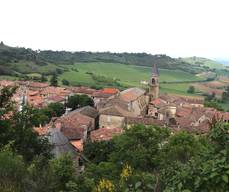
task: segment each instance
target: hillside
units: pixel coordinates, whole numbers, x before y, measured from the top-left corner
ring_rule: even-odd
[[[0,74],[3,75],[28,74],[29,73],[52,73],[55,69],[60,68],[60,65],[70,65],[81,62],[82,63],[96,62],[113,63],[120,63],[128,65],[146,66],[151,67],[153,63],[156,63],[160,69],[174,69],[183,71],[194,74],[200,73],[206,71],[206,67],[196,65],[190,69],[190,64],[184,61],[179,59],[175,59],[165,55],[154,55],[143,53],[127,53],[93,52],[78,52],[56,51],[46,50],[48,51],[35,51],[30,49],[15,47],[6,46],[1,41],[0,48]]]
[[[98,88],[109,86],[113,86],[122,89],[133,86],[143,86],[140,82],[149,80],[152,63],[157,63],[160,73],[160,80],[161,92],[166,92],[178,94],[187,95],[187,89],[191,84],[208,79],[213,79],[217,76],[228,76],[229,73],[227,69],[219,63],[208,59],[195,57],[175,59],[165,55],[154,55],[143,53],[112,53],[106,52],[102,53],[82,52],[52,51],[35,51],[31,49],[12,47],[0,43],[0,79],[31,78],[34,80],[39,80],[42,74],[49,78],[54,72],[58,74],[59,83],[61,84],[64,79],[69,81],[70,85],[80,85]],[[202,90],[196,89],[201,92]]]
[[[209,67],[211,69],[226,69],[226,66],[221,63],[217,61],[205,58],[199,57],[194,57],[196,56],[192,57],[180,58],[180,60],[191,64],[196,66],[205,67]]]

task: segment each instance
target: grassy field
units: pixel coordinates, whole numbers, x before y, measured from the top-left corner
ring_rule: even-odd
[[[140,81],[148,81],[150,77],[151,71],[151,67],[146,67],[129,65],[105,63],[75,63],[77,64],[66,66],[62,66],[69,69],[69,71],[64,73],[60,76],[60,79],[65,79],[69,80],[73,84],[85,84],[96,85],[97,82],[94,81],[88,73],[91,73],[109,78],[118,79],[120,83],[126,86],[140,86]],[[168,70],[162,69],[164,70],[160,70],[160,82],[175,82],[190,81],[194,81],[203,80],[203,78],[181,71],[172,70]]]
[[[173,93],[179,95],[187,95],[192,96],[195,94],[191,94],[187,93],[187,90],[191,84],[192,83],[176,83],[172,84],[161,84],[160,87],[161,93]]]
[[[113,82],[117,82],[123,87],[141,87],[140,81],[146,81],[148,82],[151,75],[151,67],[128,65],[113,63],[93,62],[95,63],[76,63],[72,65],[62,65],[58,68],[62,68],[65,72],[58,76],[59,81],[61,86],[61,81],[64,79],[68,80],[72,85],[97,86],[95,87],[114,86],[116,85],[110,84],[104,82],[99,82],[94,78],[93,78],[92,74],[100,78]],[[159,69],[160,77],[159,79],[160,83],[161,92],[174,93],[176,94],[187,95],[187,90],[190,85],[191,81],[200,81],[205,79],[203,77],[199,77],[189,73],[183,71],[175,70],[171,70],[161,69],[160,71]],[[50,65],[40,67],[34,70],[39,72],[30,73],[26,74],[31,77],[41,76],[40,75],[39,73],[45,73],[49,72],[55,69],[57,67],[53,64],[48,64]],[[31,70],[35,67],[33,63],[25,62],[20,66],[24,73]],[[15,79],[14,77],[6,76],[0,76],[0,79]],[[173,84],[168,84],[165,82],[173,82]],[[190,81],[190,83],[179,83],[184,82]],[[50,76],[47,77],[50,78]]]
[[[0,80],[17,80],[17,77],[4,75],[0,75]]]

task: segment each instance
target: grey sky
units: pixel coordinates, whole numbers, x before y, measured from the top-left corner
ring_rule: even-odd
[[[145,52],[155,54],[161,53],[176,57],[181,56],[200,56],[212,58],[229,58],[229,27],[228,23],[229,17],[229,0],[0,0],[0,40],[12,46],[23,46],[35,49],[45,49],[62,50],[79,51],[83,50],[88,51],[134,52]]]

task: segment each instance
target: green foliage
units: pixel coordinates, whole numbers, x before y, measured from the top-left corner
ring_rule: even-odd
[[[58,78],[56,73],[54,73],[51,78],[50,81],[50,85],[56,87],[58,86]]]
[[[191,94],[195,93],[195,87],[193,86],[189,86],[188,91],[187,89],[187,93],[191,93]]]
[[[46,74],[41,74],[41,80],[39,81],[43,82],[47,82],[48,80],[45,75]]]
[[[197,155],[202,151],[203,147],[196,136],[192,134],[185,132],[180,132],[170,137],[168,141],[163,147],[162,157],[166,163],[167,164],[161,165],[164,166],[169,165],[175,161],[180,161],[178,162],[184,163],[188,162],[191,158]]]
[[[227,86],[225,90],[222,94],[222,101],[225,102],[229,101],[229,86]]]
[[[31,113],[33,116],[33,118],[31,120],[33,125],[37,127],[41,125],[45,125],[45,124],[49,123],[52,117],[59,117],[65,113],[65,108],[64,104],[60,103],[50,103],[47,107],[39,109],[36,108],[30,109]]]
[[[93,163],[98,164],[103,161],[107,161],[109,160],[109,156],[114,150],[114,143],[112,139],[111,141],[107,141],[93,142],[90,141],[85,143],[84,146],[84,154],[87,158],[88,159]]]
[[[15,111],[14,105],[10,100],[15,91],[16,88],[5,88],[1,90],[0,97],[0,109],[1,117],[7,117],[5,118],[0,118],[0,147],[7,146],[10,142],[12,150],[23,156],[25,160],[30,161],[37,155],[41,155],[42,154],[49,158],[50,155],[49,151],[51,146],[48,143],[47,139],[43,138],[39,138],[33,130],[33,126],[32,121],[33,116],[29,108],[24,108],[22,111],[18,112]]]
[[[64,104],[60,103],[50,103],[47,108],[51,110],[52,112],[50,113],[54,114],[51,116],[55,117],[59,117],[64,114],[65,110],[65,108]]]
[[[86,95],[74,95],[69,97],[67,102],[66,105],[68,107],[72,109],[72,110],[76,110],[75,109],[89,105],[90,106],[94,106],[94,104],[93,99]]]
[[[115,53],[105,52],[101,53],[83,52],[52,51],[51,50],[45,51],[41,51],[37,52],[30,49],[20,48],[15,48],[7,46],[3,44],[4,45],[0,45],[0,74],[9,75],[13,75],[19,73],[30,73],[39,72],[43,69],[49,69],[45,71],[45,72],[50,74],[54,72],[60,74],[65,70],[59,66],[64,64],[64,66],[71,65],[82,62],[85,63],[96,62],[113,63],[115,64],[122,63],[126,65],[131,65],[146,66],[151,67],[152,63],[156,63],[161,69],[168,69],[172,70],[177,69],[190,73],[195,74],[200,73],[204,71],[208,71],[210,69],[204,65],[194,65],[190,68],[190,62],[185,60],[172,58],[168,56],[164,55],[154,55],[143,53]],[[78,71],[77,68],[70,66],[74,69],[71,71]]]
[[[228,191],[229,164],[228,138],[228,134],[229,126],[224,124],[221,122],[216,122],[212,124],[212,128],[208,136],[209,140],[208,145],[212,146],[208,150],[204,151],[196,157],[191,160],[185,164],[176,164],[172,170],[170,167],[170,171],[166,170],[164,178],[166,190],[165,191],[189,191],[197,192],[201,191],[205,192],[209,191],[218,192]]]
[[[222,192],[229,191],[229,124],[220,121],[214,118],[211,124],[211,129],[207,135],[196,135],[185,132],[171,133],[168,129],[164,127],[137,125],[133,126],[125,131],[122,135],[116,136],[110,141],[90,143],[86,143],[83,156],[89,159],[85,164],[85,171],[81,174],[77,176],[76,165],[72,160],[72,157],[68,154],[56,159],[51,159],[49,152],[51,148],[46,139],[39,137],[34,133],[32,128],[33,122],[33,116],[32,109],[26,107],[20,112],[15,113],[13,104],[10,99],[15,89],[1,89],[0,100],[0,105],[1,117],[8,114],[9,110],[13,113],[8,118],[0,118],[1,131],[0,138],[0,191],[7,192],[22,192],[59,191],[72,192],[79,191],[83,192],[100,191],[108,191],[121,192],[125,191],[166,192]],[[59,107],[50,107],[54,110]]]
[[[12,152],[9,148],[4,148],[4,149],[0,151],[0,191],[3,192],[22,192],[24,191],[27,178],[27,172],[25,164],[23,161],[23,160],[22,156],[17,155]]]
[[[69,191],[76,190],[77,188],[77,186],[75,182],[76,174],[75,166],[72,160],[72,158],[70,154],[67,154],[62,156],[57,159],[55,159],[50,162],[52,164],[50,164],[53,170],[53,172],[55,176],[56,185],[55,187],[57,191]]]
[[[70,84],[68,80],[64,79],[62,81],[63,86],[64,85],[69,86]]]
[[[211,101],[205,101],[204,104],[205,107],[209,107],[217,109],[219,111],[224,111],[224,110],[219,103],[215,100]]]
[[[126,130],[124,134],[114,138],[115,150],[111,155],[112,162],[114,162],[121,167],[127,161],[133,169],[138,169],[146,171],[153,170],[159,163],[157,158],[160,150],[164,142],[168,139],[169,135],[169,131],[166,127],[164,129],[154,126],[145,127],[144,125],[136,125],[131,128]]]

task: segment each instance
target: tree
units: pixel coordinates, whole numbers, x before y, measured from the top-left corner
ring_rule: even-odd
[[[180,162],[185,163],[191,159],[194,156],[199,154],[203,148],[202,144],[199,141],[193,134],[185,132],[184,133],[183,131],[176,134],[169,138],[168,142],[163,146],[162,155],[161,159],[163,159],[163,163],[164,162],[166,163],[162,166],[165,166],[175,161],[179,161]]]
[[[70,84],[68,80],[64,79],[62,81],[63,86],[64,85],[69,86]]]
[[[42,73],[41,76],[41,82],[47,82],[48,81],[45,75],[45,74]]]
[[[26,168],[26,166],[23,160],[23,157],[14,153],[8,148],[10,146],[8,146],[1,150],[0,151],[0,191],[3,192],[21,192],[25,191],[26,186],[28,178],[28,174]]]
[[[52,111],[52,116],[55,117],[59,117],[65,113],[65,108],[64,104],[60,103],[52,103],[50,104],[49,104],[47,108],[51,110],[49,111]]]
[[[49,144],[47,139],[39,137],[33,130],[33,126],[32,122],[33,116],[32,112],[30,108],[24,107],[22,111],[18,112],[14,106],[14,102],[11,102],[11,98],[15,92],[16,88],[5,87],[1,90],[0,95],[0,112],[1,116],[6,118],[0,118],[0,147],[7,146],[10,142],[12,150],[23,156],[26,161],[30,161],[36,156],[41,154],[49,158],[50,156],[50,151],[51,147]]]
[[[222,101],[225,102],[229,101],[229,86],[227,86],[225,90],[222,94]]]
[[[115,148],[114,152],[111,155],[112,162],[114,162],[118,167],[122,167],[125,162],[128,162],[131,167],[135,169],[144,171],[148,171],[152,170],[160,164],[157,158],[159,152],[163,142],[167,141],[170,134],[169,130],[166,128],[162,128],[155,126],[151,126],[147,127],[143,125],[136,125],[126,130],[124,134],[114,138]]]
[[[212,101],[205,101],[204,104],[205,107],[210,107],[215,109],[219,111],[224,111],[224,110],[219,103],[215,100],[210,100]]]
[[[194,92],[195,94],[195,87],[193,86],[189,86],[188,91],[187,89],[187,93],[193,94]]]
[[[109,160],[109,155],[113,152],[115,148],[113,140],[109,141],[92,142],[90,141],[85,143],[84,146],[84,155],[92,162],[96,164],[98,164],[103,161],[105,161],[104,162]]]
[[[74,95],[70,97],[69,98],[66,105],[68,105],[66,106],[73,109],[71,110],[75,110],[75,109],[89,105],[90,106],[94,106],[94,104],[93,99],[86,95]]]
[[[51,166],[53,171],[56,178],[56,187],[55,185],[56,190],[54,191],[77,191],[76,176],[76,168],[72,159],[72,156],[69,154],[65,154],[58,158],[53,160],[50,162],[50,166]]]
[[[50,80],[50,85],[53,86],[57,87],[58,85],[58,78],[56,73],[53,73],[53,74]]]

